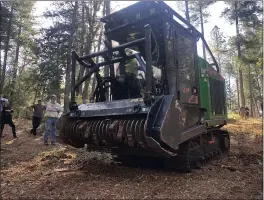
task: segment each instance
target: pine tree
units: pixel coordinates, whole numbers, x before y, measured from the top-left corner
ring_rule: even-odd
[[[251,48],[246,47],[245,44],[245,40],[243,39],[247,31],[246,30],[250,28],[255,30],[259,27],[261,26],[261,20],[259,20],[262,11],[262,7],[260,3],[261,2],[253,1],[238,1],[234,2],[230,2],[226,3],[227,7],[222,14],[231,24],[235,23],[236,27],[236,41],[238,72],[239,72],[240,94],[241,102],[241,106],[245,106],[246,104],[245,91],[244,76],[243,76],[245,69],[245,56],[246,52]],[[249,90],[251,90],[250,87]]]

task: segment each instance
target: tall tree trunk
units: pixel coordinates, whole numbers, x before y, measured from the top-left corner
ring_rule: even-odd
[[[229,74],[229,78],[228,83],[230,91],[231,91],[231,76]],[[229,108],[231,111],[232,107],[232,99],[230,98]]]
[[[20,47],[20,39],[22,26],[21,24],[21,20],[20,23],[17,36],[17,42],[16,46],[15,57],[13,67],[13,72],[11,84],[10,99],[10,105],[12,105],[14,98],[14,91],[16,86],[16,82],[18,66],[19,53]]]
[[[101,5],[100,3],[95,1],[93,4],[93,12],[92,17],[89,22],[89,31],[87,45],[88,43],[86,50],[87,48],[87,53],[88,51],[90,52],[92,48],[93,40],[98,32],[99,26],[95,26],[96,20],[96,15],[99,10]],[[84,90],[83,88],[83,93],[82,97],[83,101],[87,100],[89,95],[89,86],[91,78],[90,76],[89,79],[85,81]],[[87,68],[86,73],[90,72],[89,71]],[[88,14],[87,12],[87,16],[89,16]],[[95,49],[94,50],[95,52]]]
[[[257,99],[254,99],[255,115],[255,117],[259,117],[260,111]]]
[[[84,1],[82,1],[82,16],[81,31],[81,38],[80,51],[80,55],[83,56],[84,54],[84,43],[85,27],[85,8]],[[78,81],[79,80],[83,77],[84,72],[84,68],[81,64],[80,67],[80,69],[78,77]],[[78,94],[76,95],[82,94],[82,85],[81,85],[78,90]]]
[[[101,49],[102,42],[103,32],[104,28],[103,30],[103,26],[101,26],[99,36],[97,50],[98,53]],[[92,81],[91,95],[92,94],[93,94],[95,87],[96,82],[96,78],[94,74]],[[105,15],[106,11],[106,4],[104,4],[103,12],[103,16]],[[96,63],[100,62],[99,61],[99,57],[96,58]]]
[[[253,100],[252,91],[251,76],[251,71],[250,67],[251,68],[249,64],[248,73],[248,77],[249,91],[250,105],[250,117],[254,117],[254,107],[253,103],[254,105]]]
[[[105,15],[109,15],[111,11],[110,6],[110,0],[107,0],[103,3],[105,3]],[[108,77],[109,75],[109,66],[104,66],[104,77]]]
[[[239,84],[238,78],[236,78],[236,82],[237,92],[237,96],[238,108],[240,108],[240,97]]]
[[[83,91],[82,95],[82,99],[84,103],[88,98],[89,92],[89,90],[88,92],[90,81],[91,78],[88,78],[85,82]],[[86,73],[90,72],[88,71],[90,70],[86,69]]]
[[[110,15],[111,11],[110,4],[110,0],[106,0],[105,3],[105,13],[106,15]],[[108,66],[104,66],[104,77],[109,77],[111,75],[110,68],[111,67],[109,64]],[[106,100],[108,100],[109,101],[111,97],[110,96],[110,84],[112,83],[107,83],[106,87],[107,86],[108,86],[106,90]]]
[[[3,91],[5,77],[6,71],[7,58],[9,43],[11,30],[13,15],[14,5],[12,2],[10,16],[7,30],[7,34],[5,46],[4,50],[4,54],[3,69],[1,74],[0,93],[1,95]]]
[[[203,21],[203,15],[202,10],[202,6],[200,3],[199,7],[200,13],[201,29],[201,32],[204,38],[204,27],[203,24],[204,26]],[[203,57],[206,61],[206,54],[205,47],[206,46],[202,45],[203,51]]]
[[[91,13],[89,13],[89,6],[86,10],[86,19],[89,23],[89,32],[87,38],[86,44],[87,44],[85,48],[85,53],[88,54],[91,52],[92,45],[93,41],[93,35],[94,37],[93,30],[94,26],[93,28],[95,18],[95,14],[96,14],[95,10],[93,10],[94,12],[92,18],[90,17]],[[82,99],[83,103],[88,99],[88,95],[89,95],[88,91],[90,80],[90,78],[88,78],[84,83],[84,87],[82,93]],[[89,72],[89,69],[85,68],[87,69],[84,70],[85,74]]]
[[[67,51],[67,59],[66,72],[65,83],[64,100],[64,108],[66,112],[69,110],[69,96],[71,89],[71,51],[72,45],[74,41],[74,37],[76,22],[76,18],[78,5],[78,1],[76,0],[75,3],[74,9],[71,22],[71,32],[69,41],[69,45]]]
[[[60,65],[59,61],[60,61],[59,55],[57,52],[56,65],[56,86],[57,84],[56,92],[57,102],[60,103],[61,103],[60,96]],[[58,49],[60,49],[59,46],[58,44]],[[59,44],[60,39],[58,42]]]
[[[185,6],[186,10],[185,13],[187,21],[190,23],[189,10],[188,4],[188,0],[185,0]]]
[[[237,40],[236,44],[237,46],[237,50],[238,60],[240,61],[241,59],[241,46],[240,39],[239,26],[238,19],[237,8],[237,4],[235,1],[235,6],[236,20],[235,18],[236,24],[236,32]],[[243,74],[241,66],[241,65],[239,62],[239,77],[240,89],[241,105],[242,106],[244,107],[245,105],[245,97],[243,83]]]
[[[103,27],[101,27],[101,28],[98,41],[97,52],[99,52],[101,48],[102,39],[103,33]],[[96,81],[95,74],[92,79],[92,83],[91,94],[93,94],[95,87]],[[96,58],[96,63],[100,62],[99,61],[99,57]]]
[[[262,89],[261,85],[263,85],[258,82],[263,80],[263,75],[261,79],[257,78],[256,77],[257,88],[260,98],[257,99],[262,102],[263,100],[262,95],[263,97],[262,93]],[[258,69],[257,71],[256,67],[254,67],[255,71],[254,69],[256,75],[259,74]]]

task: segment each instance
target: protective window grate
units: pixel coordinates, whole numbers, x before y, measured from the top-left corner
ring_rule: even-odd
[[[196,85],[195,82],[195,75],[194,50],[193,41],[184,35],[180,33],[177,34],[178,38],[178,49],[179,49],[178,53],[179,69],[178,73],[179,81],[179,88],[181,91],[185,88],[191,88],[191,87]]]
[[[209,78],[210,86],[211,101],[212,115],[224,115],[226,114],[225,103],[226,105],[225,96],[225,82],[221,81],[211,78]]]

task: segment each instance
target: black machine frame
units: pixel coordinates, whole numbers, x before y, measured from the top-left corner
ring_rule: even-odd
[[[74,51],[72,53],[72,63],[71,86],[71,94],[70,111],[74,111],[78,108],[77,104],[75,100],[75,95],[76,91],[82,83],[90,77],[94,72],[96,78],[98,87],[102,87],[102,79],[99,74],[99,68],[103,66],[110,66],[110,77],[103,77],[111,82],[111,78],[113,78],[114,71],[113,64],[118,62],[132,60],[130,59],[136,58],[142,69],[146,74],[146,90],[143,97],[145,103],[150,104],[152,100],[153,91],[152,90],[152,84],[153,77],[151,65],[152,63],[152,47],[153,33],[150,25],[146,23],[145,28],[145,36],[141,38],[122,44],[116,47],[112,47],[110,40],[106,40],[105,43],[106,49],[102,51],[89,54],[90,55],[80,56]],[[154,1],[155,5],[159,10],[158,13],[147,18],[158,16],[156,15],[162,16],[162,21],[165,32],[166,22],[168,22],[174,26],[176,30],[193,39],[193,41],[201,39],[204,45],[211,56],[213,60],[213,64],[210,65],[215,65],[218,72],[219,72],[219,68],[217,62],[203,36],[200,32],[166,4],[161,1]],[[130,55],[126,55],[125,49],[133,46],[142,45],[142,43],[145,47],[145,58],[146,64],[142,63],[141,57],[136,54]],[[91,70],[86,74],[76,83],[76,65],[77,61],[81,65]],[[198,85],[197,50],[197,45],[195,41],[193,46],[194,52],[194,62],[196,85]],[[137,23],[135,22],[126,23],[114,28],[105,31],[105,35],[107,36],[112,33],[116,32],[127,26]],[[109,15],[104,17],[100,20],[106,23],[106,30],[108,21],[115,16],[118,12]],[[94,63],[93,58],[100,56],[104,58],[104,62]],[[165,66],[163,74],[164,81],[167,81],[167,71]],[[167,51],[168,45],[166,41],[165,33],[163,33],[164,37],[165,52]],[[116,58],[113,57],[113,52],[115,52],[118,51],[120,56],[122,57]],[[173,17],[181,21],[187,28],[184,27],[175,20],[174,21]],[[167,63],[168,59],[167,53],[165,53],[165,62]],[[133,5],[132,6],[145,3],[147,2],[140,2]],[[106,99],[101,99],[102,102]]]

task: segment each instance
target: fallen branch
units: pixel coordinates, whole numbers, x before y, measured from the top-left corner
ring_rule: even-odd
[[[231,171],[241,171],[241,170],[232,166],[223,165],[217,164],[212,164],[213,166],[217,166],[222,168],[227,169]]]

